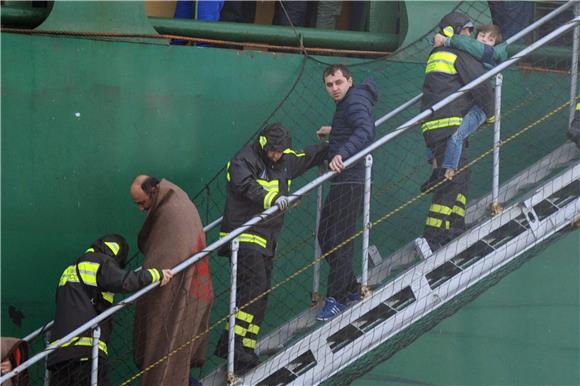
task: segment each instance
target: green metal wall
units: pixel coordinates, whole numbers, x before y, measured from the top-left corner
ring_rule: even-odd
[[[127,236],[132,246],[143,218],[130,199],[129,186],[134,176],[142,172],[169,178],[191,193],[201,188],[207,181],[250,136],[289,90],[301,66],[302,57],[283,54],[268,54],[216,49],[206,50],[167,46],[2,34],[2,270],[2,333],[21,336],[53,317],[53,286],[66,264],[81,253],[94,238],[107,232],[119,232]],[[9,322],[7,308],[12,304],[26,315],[20,328]]]

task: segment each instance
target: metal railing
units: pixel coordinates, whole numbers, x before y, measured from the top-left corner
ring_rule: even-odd
[[[474,80],[446,98],[401,125],[349,159],[344,163],[345,168],[350,166],[409,130],[421,121],[482,83],[496,76],[499,80],[499,89],[496,99],[496,103],[501,103],[501,71],[517,62],[522,58],[557,37],[575,28],[574,36],[573,57],[572,66],[577,69],[578,45],[580,18],[578,15],[573,19],[478,78]],[[50,344],[42,351],[0,378],[0,383],[6,381],[47,356],[62,345],[67,343],[80,334],[98,328],[98,324],[126,306],[132,303],[159,285],[159,283],[153,283],[135,293],[69,333],[58,341]],[[240,227],[214,242],[201,251],[190,257],[172,269],[173,274],[177,274],[224,245],[233,241],[242,233],[263,220],[279,211],[275,206],[266,210],[248,221]],[[291,204],[320,186],[333,176],[336,172],[327,172],[307,184],[288,198]],[[420,101],[421,94],[376,121],[379,126],[402,111]],[[368,217],[370,209],[370,194],[366,200],[367,192],[365,190],[364,222],[366,237],[370,231]],[[541,20],[545,23],[575,2],[569,2]],[[541,24],[539,20],[512,38],[515,41]],[[574,70],[571,78],[572,98],[575,98],[577,86],[577,77]],[[372,158],[368,157],[366,164],[366,174],[370,193],[370,170],[372,166]],[[363,251],[363,285],[365,280],[364,273],[368,268],[368,251]],[[50,327],[50,322],[42,328],[28,335],[25,339],[30,340]],[[499,152],[497,162],[498,166],[494,168],[494,181],[492,185],[499,184]],[[496,121],[496,134],[494,134],[494,146],[498,143],[500,123],[497,116]],[[219,224],[221,218],[204,227],[204,231],[208,231]],[[230,346],[230,354],[228,358],[228,371],[233,363],[233,351]],[[236,309],[235,292],[230,301],[231,311]],[[96,377],[97,369],[97,365],[93,364],[92,375]],[[98,346],[98,337],[94,336],[93,343]],[[230,329],[234,329],[234,323],[230,320]],[[96,385],[96,378],[92,382]]]

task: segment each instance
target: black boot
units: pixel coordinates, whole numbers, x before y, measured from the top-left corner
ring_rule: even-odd
[[[258,357],[255,352],[251,349],[243,346],[241,340],[236,335],[234,346],[234,368],[235,372],[241,374],[257,366],[259,363]],[[226,330],[220,337],[214,352],[215,355],[224,359],[227,359],[228,355],[228,334]]]
[[[234,352],[234,366],[235,372],[241,374],[246,372],[257,366],[259,363],[258,357],[254,351],[254,350],[244,347],[236,346]]]

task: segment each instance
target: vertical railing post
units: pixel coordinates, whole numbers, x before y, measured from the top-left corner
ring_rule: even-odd
[[[495,113],[494,134],[493,145],[494,143],[493,154],[493,170],[492,193],[491,211],[494,216],[502,212],[503,208],[499,202],[499,176],[500,160],[501,130],[501,98],[503,77],[501,73],[498,73],[495,79],[496,88],[495,89]]]
[[[101,328],[97,325],[94,329],[92,339],[93,337],[92,344],[92,356],[91,379],[91,386],[98,386],[98,373],[99,351],[99,345],[101,333]]]
[[[320,224],[321,214],[323,202],[323,184],[320,184],[317,189],[317,203],[316,220],[314,240],[314,248],[315,252],[314,254],[313,277],[312,304],[315,305],[319,303],[321,299],[320,290],[320,263],[318,260],[321,255],[321,250],[320,245],[318,239],[318,233]],[[325,168],[321,165],[319,174],[322,175],[325,173]]]
[[[570,102],[570,113],[568,126],[569,128],[574,118],[576,106],[577,85],[578,77],[578,69],[580,37],[580,26],[576,26],[573,31],[572,59],[571,66],[571,79]],[[580,2],[574,6],[574,12],[575,16],[580,16]]]
[[[227,372],[227,381],[229,385],[235,383],[234,364],[235,338],[235,324],[236,314],[238,310],[236,302],[237,290],[238,251],[239,249],[239,238],[234,238],[231,243],[231,266],[230,289],[229,325],[228,338],[228,349]]]
[[[363,218],[363,233],[362,246],[363,250],[362,257],[362,267],[361,290],[361,294],[364,298],[370,294],[370,290],[368,284],[368,265],[369,255],[368,251],[369,247],[369,236],[371,224],[370,221],[370,208],[371,186],[371,175],[373,160],[372,154],[368,154],[365,158],[365,172],[364,195]]]
[[[48,355],[45,359],[44,363],[45,367],[44,378],[44,386],[49,386],[50,382],[50,373],[48,369]],[[45,347],[47,347],[50,343],[51,331],[47,331],[44,335],[44,339]]]

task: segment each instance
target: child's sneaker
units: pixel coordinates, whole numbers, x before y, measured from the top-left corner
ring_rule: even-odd
[[[315,320],[322,321],[326,321],[341,313],[346,309],[346,305],[344,305],[338,302],[332,297],[327,297],[325,303],[322,309],[317,316]]]

